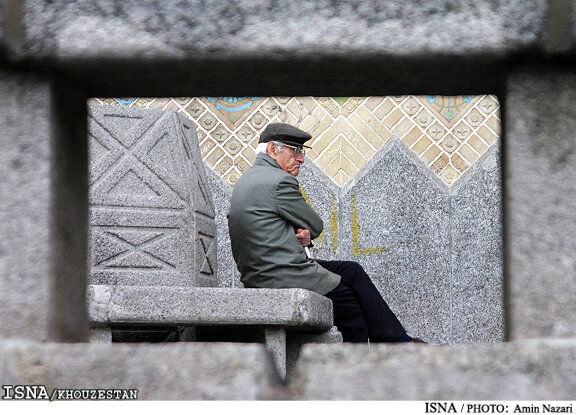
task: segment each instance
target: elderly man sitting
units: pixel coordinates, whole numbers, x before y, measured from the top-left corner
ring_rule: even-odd
[[[241,275],[241,280],[246,287],[275,288],[304,288],[328,297],[333,301],[335,324],[341,332],[345,342],[424,342],[419,339],[410,337],[382,297],[364,270],[358,263],[350,261],[323,261],[311,259],[307,256],[305,249],[323,231],[323,222],[317,213],[310,207],[301,194],[296,177],[304,160],[305,144],[312,136],[290,124],[276,123],[267,126],[261,135],[254,164],[235,184],[228,219],[233,255]]]

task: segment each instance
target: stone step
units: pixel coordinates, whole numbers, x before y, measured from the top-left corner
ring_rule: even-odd
[[[286,394],[286,399],[305,400],[563,400],[573,400],[576,392],[576,339],[564,340],[531,340],[492,344],[468,344],[439,346],[410,344],[400,345],[356,345],[350,344],[330,345],[310,344],[304,346]]]

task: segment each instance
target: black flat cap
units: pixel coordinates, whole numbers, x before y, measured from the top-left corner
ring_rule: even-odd
[[[279,141],[290,145],[307,147],[308,148],[312,148],[309,146],[305,146],[304,143],[312,138],[310,134],[297,128],[297,127],[284,123],[270,123],[263,131],[260,136],[259,143],[265,143],[271,141]]]

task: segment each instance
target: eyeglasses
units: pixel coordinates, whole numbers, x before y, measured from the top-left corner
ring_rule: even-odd
[[[292,148],[296,157],[300,155],[301,154],[304,156],[306,152],[306,150],[304,147],[288,145],[289,144],[283,144],[284,146]]]

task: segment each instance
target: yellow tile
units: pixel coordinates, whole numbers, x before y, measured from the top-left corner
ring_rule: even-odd
[[[479,156],[471,147],[466,144],[464,144],[460,147],[459,152],[469,163],[473,163],[477,160]]]
[[[468,114],[465,118],[471,126],[475,128],[479,126],[483,121],[485,117],[478,109],[474,108]]]
[[[409,97],[402,105],[402,107],[407,114],[411,116],[416,114],[420,107],[420,104],[413,97]]]
[[[203,158],[207,156],[213,148],[217,147],[216,146],[216,142],[210,138],[205,139],[200,145],[201,154]]]
[[[366,159],[360,151],[359,151],[346,140],[342,138],[341,143],[341,153],[345,154],[347,158],[351,161],[358,167],[362,167],[365,163]]]
[[[489,95],[482,99],[478,106],[485,114],[488,114],[495,110],[499,105],[497,100],[496,97],[492,96]]]
[[[340,185],[338,186],[343,186],[349,179],[349,177],[343,171],[339,171],[335,178],[335,181]]]
[[[341,162],[341,158],[339,154],[331,160],[324,166],[323,171],[330,177],[336,177],[337,174],[340,169]]]
[[[484,141],[491,145],[495,142],[498,137],[495,133],[490,130],[485,126],[481,126],[477,131],[477,135],[481,137]]]
[[[382,103],[374,112],[378,119],[382,120],[385,116],[389,114],[391,110],[396,107],[395,106],[394,104],[390,99],[386,98]]]
[[[426,128],[434,122],[434,118],[426,109],[422,109],[414,118],[417,123],[420,127],[424,129]]]
[[[402,141],[406,143],[408,146],[412,146],[423,134],[421,130],[417,127],[414,127],[413,129],[402,138]]]
[[[392,135],[389,129],[384,126],[378,119],[376,116],[375,116],[365,108],[362,107],[358,109],[357,114],[367,126],[368,126],[376,133],[378,138],[375,142],[370,137],[366,137],[371,144],[376,148],[379,148],[383,143],[387,142]]]
[[[383,140],[357,115],[359,114],[353,114],[347,121],[352,124],[366,143],[367,147],[371,146],[367,143],[371,143],[375,148],[379,148],[383,144]],[[353,134],[351,133],[352,129],[350,128],[345,131],[345,135],[351,137],[358,134],[354,132]],[[369,149],[365,148],[366,152]]]
[[[340,155],[341,160],[340,165],[340,169],[346,173],[348,177],[352,176],[359,170],[359,166],[352,160],[346,156],[346,153]]]
[[[440,173],[440,177],[447,185],[451,185],[460,175],[460,172],[450,165],[449,165],[444,168],[444,170]]]
[[[480,155],[484,153],[488,147],[478,136],[474,135],[473,136],[469,138],[467,142],[476,152],[480,154]]]
[[[312,135],[313,139],[319,136],[320,135],[330,127],[334,122],[331,118],[331,117],[324,113],[323,115],[317,114],[322,117],[320,123],[316,125],[309,131],[308,132]]]
[[[324,151],[320,157],[315,162],[322,168],[326,167],[340,152],[340,143],[341,139],[339,138],[333,141]]]
[[[383,123],[383,124],[391,130],[393,130],[393,126],[397,124],[401,119],[404,115],[400,109],[396,109],[390,113],[386,118]]]
[[[424,160],[427,165],[433,162],[441,151],[441,150],[437,145],[433,144],[423,155],[422,153],[421,159]]]
[[[180,109],[180,107],[175,103],[172,100],[162,109],[166,111],[178,112]],[[188,112],[192,117],[193,115]]]
[[[350,133],[347,137],[350,142],[356,149],[363,154],[366,159],[369,159],[375,152],[374,148],[369,144],[365,137],[355,132]]]
[[[470,164],[463,158],[458,154],[454,154],[451,158],[451,164],[457,169],[461,172],[463,172],[470,167]]]
[[[330,128],[326,130],[326,132],[322,134],[311,142],[310,146],[311,145],[317,153],[321,153],[332,141],[336,140],[340,132],[341,128],[341,120],[340,120],[332,124]]]
[[[449,162],[449,158],[446,154],[442,153],[436,160],[432,165],[430,168],[437,174],[441,172]]]
[[[253,163],[255,159],[256,154],[253,148],[252,148],[248,146],[240,153],[251,163]]]
[[[226,153],[220,148],[215,148],[208,156],[204,158],[204,160],[210,167],[214,167],[214,166],[220,159]]]
[[[243,157],[239,156],[237,156],[234,160],[234,166],[236,166],[241,173],[245,173],[250,166],[251,164],[252,163],[248,163]]]
[[[499,136],[501,132],[501,123],[499,119],[494,115],[490,116],[492,117],[489,117],[485,124],[489,127]]]
[[[432,142],[429,138],[424,135],[421,138],[411,149],[413,151],[418,155],[419,155],[423,152],[429,147]]]
[[[449,134],[448,135],[444,137],[444,138],[440,144],[443,149],[448,153],[452,153],[453,152],[457,149],[460,144],[460,143],[453,135]]]
[[[427,130],[426,129],[426,134],[429,136],[437,142],[441,140],[444,135],[445,135],[446,131],[442,126],[440,123],[436,122]]]
[[[398,136],[402,136],[407,133],[414,124],[413,122],[410,118],[406,117],[403,119],[392,128],[392,132]]]
[[[312,97],[298,97],[298,101],[308,110],[306,111],[312,112],[318,105],[314,100]]]
[[[231,169],[224,177],[224,181],[229,185],[232,187],[234,186],[237,180],[241,177],[241,173],[237,170],[235,169]]]
[[[472,130],[470,126],[463,122],[461,122],[454,128],[453,132],[457,137],[460,141],[464,141],[470,134]]]
[[[219,173],[221,177],[224,176],[227,171],[232,167],[233,163],[232,159],[228,156],[226,156],[218,162],[214,169],[217,173]]]
[[[259,112],[256,112],[250,119],[249,121],[252,126],[259,131],[264,128],[267,123],[267,119],[264,115]]]
[[[369,110],[374,111],[374,109],[386,98],[384,97],[368,97],[364,104]]]
[[[168,98],[157,98],[153,99],[149,106],[149,108],[157,109],[161,109],[171,100]]]

